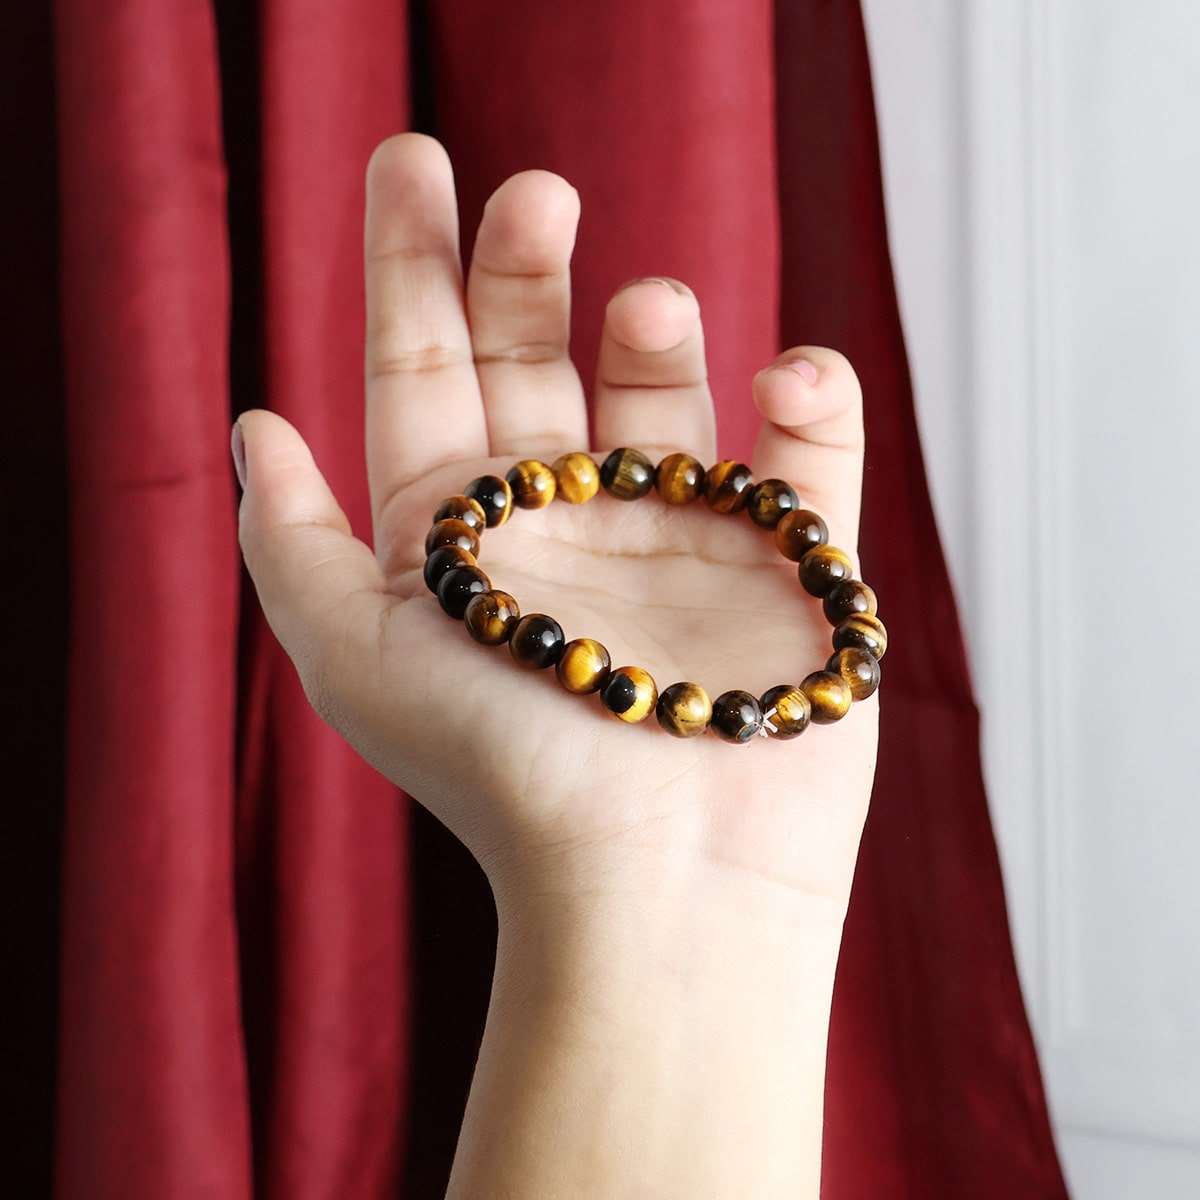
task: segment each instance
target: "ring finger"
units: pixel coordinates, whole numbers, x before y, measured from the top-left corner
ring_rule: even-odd
[[[707,465],[716,456],[715,416],[708,384],[700,308],[693,293],[678,281],[662,278],[637,280],[619,290],[608,303],[599,354],[595,398],[595,442],[601,450],[623,446],[669,448],[690,452]]]

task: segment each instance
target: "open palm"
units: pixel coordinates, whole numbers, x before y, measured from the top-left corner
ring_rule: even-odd
[[[863,701],[839,724],[811,729],[796,741],[731,746],[710,736],[676,741],[650,721],[634,727],[609,718],[595,696],[568,695],[550,672],[522,671],[503,648],[483,648],[443,612],[422,582],[423,542],[436,506],[479,474],[504,474],[515,460],[595,447],[597,462],[614,446],[637,446],[654,460],[681,449],[708,463],[718,457],[698,304],[684,285],[665,279],[640,280],[618,291],[608,306],[592,402],[594,439],[589,438],[584,390],[568,353],[569,263],[579,212],[578,196],[561,178],[537,170],[513,176],[485,208],[464,290],[452,173],[444,150],[430,138],[405,134],[381,145],[369,167],[366,229],[367,341],[367,442],[376,550],[355,539],[298,433],[272,413],[247,413],[238,424],[247,469],[241,521],[243,547],[268,619],[295,662],[314,705],[373,765],[435,812],[493,873],[569,858],[573,869],[610,873],[616,864],[678,862],[678,853],[844,904],[874,770],[877,700]],[[625,504],[602,492],[588,503],[521,512],[484,535],[479,565],[528,612],[551,613],[570,637],[593,637],[608,647],[613,663],[643,666],[659,684],[698,681],[712,696],[735,687],[758,694],[821,668],[829,654],[829,625],[769,536],[745,517],[714,514],[704,503],[672,508],[653,495]],[[828,523],[832,541],[854,554],[861,482],[862,431],[859,387],[849,364],[832,350],[801,348],[788,352],[754,379],[753,396],[765,419],[752,466],[757,478],[787,478]]]

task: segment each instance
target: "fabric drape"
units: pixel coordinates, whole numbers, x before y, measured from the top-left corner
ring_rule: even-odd
[[[301,428],[360,535],[368,531],[362,444],[361,174],[372,145],[395,129],[422,128],[444,140],[456,165],[466,250],[487,194],[510,172],[536,165],[565,174],[583,196],[572,345],[587,378],[607,297],[627,277],[660,272],[688,280],[703,306],[723,453],[748,455],[755,426],[748,379],[784,345],[816,341],[847,351],[864,381],[869,442],[862,557],[889,601],[890,652],[879,777],[860,859],[836,991],[827,1091],[825,1197],[1065,1196],[1009,944],[1001,881],[979,768],[977,716],[924,476],[888,253],[866,45],[857,4],[816,0],[682,5],[653,0],[571,5],[389,0],[202,2],[58,0],[55,21],[70,577],[67,745],[55,1178],[60,1197],[433,1197],[444,1186],[485,1012],[495,919],[483,877],[453,840],[317,722],[239,572],[227,428],[237,410],[267,404]]]

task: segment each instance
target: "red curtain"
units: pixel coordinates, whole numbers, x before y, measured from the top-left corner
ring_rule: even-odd
[[[865,382],[869,444],[863,555],[887,596],[893,633],[879,778],[863,845],[835,997],[829,1068],[825,1197],[1060,1197],[1064,1194],[1008,939],[1002,887],[979,770],[976,711],[923,473],[886,242],[869,72],[859,6],[837,0],[678,4],[641,0],[572,5],[391,0],[58,1],[55,22],[70,582],[55,1179],[61,1197],[432,1197],[443,1187],[482,1025],[495,919],[481,874],[443,831],[359,761],[313,717],[238,574],[227,426],[237,410],[266,403],[303,430],[359,532],[368,528],[362,454],[360,233],[363,165],[374,142],[399,128],[425,128],[450,148],[468,240],[488,192],[512,171],[536,165],[561,172],[580,189],[584,215],[576,261],[576,358],[589,370],[605,299],[625,277],[657,271],[687,279],[704,306],[723,449],[747,454],[752,439],[748,378],[784,344],[819,341],[847,351]],[[59,433],[49,404],[39,433],[51,462]],[[64,619],[50,604],[41,628]]]

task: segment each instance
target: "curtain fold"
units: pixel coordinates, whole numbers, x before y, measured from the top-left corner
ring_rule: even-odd
[[[397,128],[420,128],[444,140],[456,165],[466,253],[488,193],[512,171],[539,166],[564,174],[582,193],[573,350],[590,381],[605,300],[625,278],[650,273],[677,275],[694,287],[704,312],[722,452],[748,456],[756,427],[748,380],[785,345],[812,341],[844,349],[864,379],[869,443],[862,556],[887,596],[892,630],[879,779],[860,859],[836,991],[827,1094],[825,1198],[1064,1196],[1008,939],[1002,887],[979,769],[977,723],[957,619],[926,489],[887,245],[869,70],[858,4],[813,0],[682,5],[656,0],[558,6],[478,0],[282,0],[98,4],[59,0],[56,19],[71,535],[72,604],[56,1174],[61,1197],[434,1197],[444,1188],[485,1011],[496,929],[487,883],[463,849],[316,721],[238,570],[227,425],[237,410],[265,403],[302,429],[360,536],[370,533],[362,445],[361,175],[372,146]]]
[[[397,1174],[406,1065],[407,808],[400,795],[312,713],[296,677],[248,592],[242,618],[247,632],[241,730],[246,753],[239,791],[242,913],[255,936],[242,953],[247,995],[253,999],[251,1056],[258,1194],[280,1200],[389,1194]],[[249,190],[233,202],[258,205],[261,310],[245,316],[255,323],[263,393],[242,402],[272,407],[302,430],[359,536],[371,538],[362,430],[362,229],[364,165],[377,142],[409,122],[406,10],[391,0],[263,0],[258,9],[259,193]],[[239,113],[230,113],[234,137],[240,132]]]
[[[6,685],[0,685],[0,731],[5,754],[6,802],[0,809],[0,935],[7,961],[4,1071],[0,1085],[9,1175],[27,1182],[30,1195],[47,1195],[51,1186],[57,1026],[59,905],[64,768],[67,599],[66,471],[59,306],[59,232],[49,215],[58,211],[57,148],[53,77],[53,20],[47,6],[11,8],[0,50],[0,134],[10,162],[21,167],[4,191],[8,230],[3,278],[8,294],[2,331],[6,386],[10,397],[0,455],[0,556],[6,578],[0,590],[0,653]]]
[[[62,0],[56,11],[62,221],[63,323],[66,370],[72,577],[62,954],[57,1186],[61,1196],[250,1195],[249,1146],[233,904],[232,849],[236,599],[234,496],[228,474],[226,329],[229,289],[225,226],[225,188],[213,22],[207,5],[133,0],[111,10],[81,0]]]

